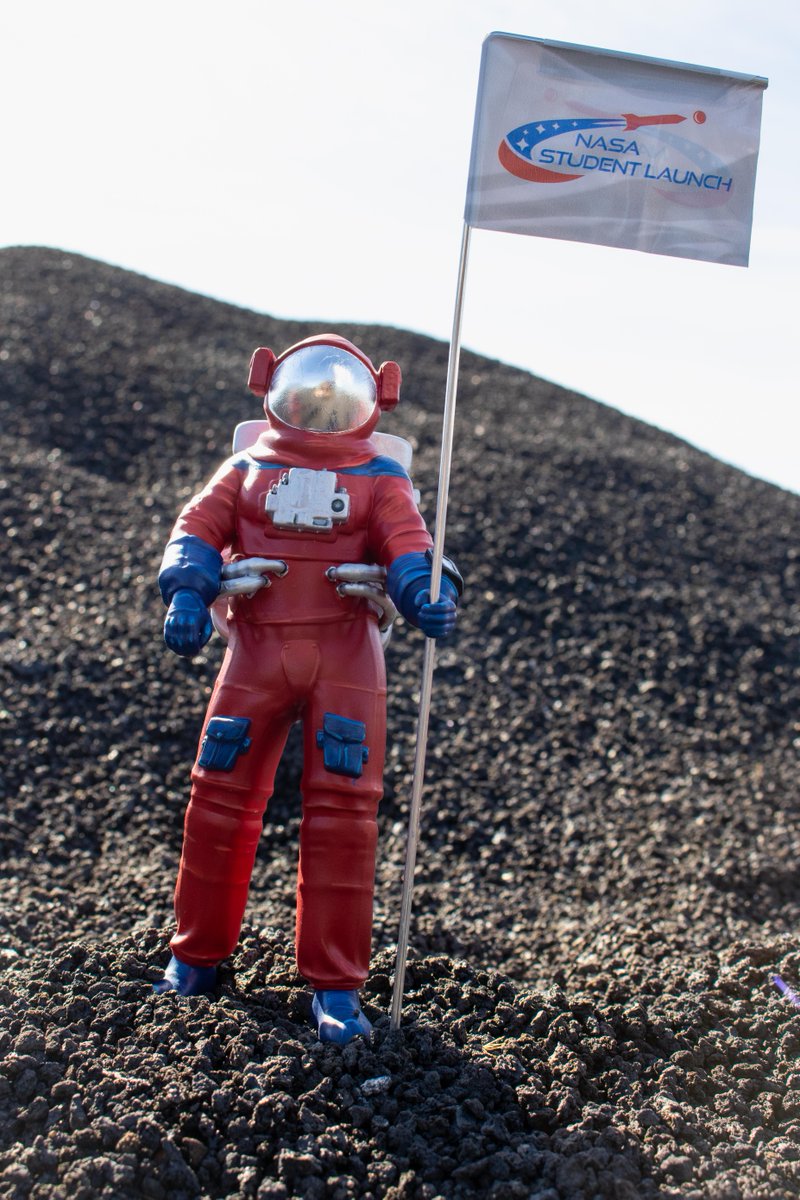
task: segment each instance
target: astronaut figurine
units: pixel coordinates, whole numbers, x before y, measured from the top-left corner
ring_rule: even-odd
[[[377,371],[362,350],[338,335],[324,334],[303,341],[278,356],[259,348],[251,359],[249,387],[263,399],[267,422],[248,452],[235,453],[180,513],[164,555],[158,582],[168,610],[163,633],[169,649],[188,658],[196,655],[212,634],[211,608],[223,588],[230,597],[223,619],[229,643],[207,712],[194,768],[175,898],[177,929],[171,943],[172,958],[155,991],[194,995],[214,988],[217,965],[233,952],[239,936],[263,816],[290,726],[300,718],[304,725],[303,817],[300,830],[296,938],[297,969],[314,989],[312,1009],[321,1040],[344,1044],[371,1028],[357,997],[369,968],[377,824],[385,750],[385,666],[380,630],[380,579],[397,611],[431,638],[451,633],[463,584],[456,568],[445,559],[439,600],[430,604],[431,543],[404,467],[381,452],[372,435],[381,413],[397,404],[401,379],[398,364],[386,361]],[[350,576],[371,582],[345,586]]]

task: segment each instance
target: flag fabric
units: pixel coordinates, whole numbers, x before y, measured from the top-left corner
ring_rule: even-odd
[[[472,227],[636,249],[647,252],[745,266],[748,261],[764,79],[667,61],[495,32],[484,41],[464,220]]]

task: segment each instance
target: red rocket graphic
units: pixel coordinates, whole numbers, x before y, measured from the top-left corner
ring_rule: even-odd
[[[533,121],[514,129],[507,134],[498,148],[498,157],[503,167],[517,177],[533,182],[560,183],[580,178],[581,174],[558,173],[539,166],[532,159],[532,150],[542,142],[565,134],[608,129],[631,131],[648,126],[669,125],[683,122],[686,118],[679,114],[640,115],[629,113],[618,117],[594,118],[561,118]]]

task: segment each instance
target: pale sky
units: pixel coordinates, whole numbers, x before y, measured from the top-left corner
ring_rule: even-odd
[[[800,278],[800,154],[800,7],[795,0],[679,0],[645,6],[629,0],[371,0],[285,0],[280,5],[258,0],[142,0],[130,7],[104,0],[29,0],[0,9],[0,97],[4,119],[0,200],[0,245],[36,244],[61,247],[276,316],[318,321],[321,329],[352,321],[399,326],[446,340],[450,335],[481,45],[493,29],[767,77],[749,269],[722,266],[601,247],[481,231],[473,232],[463,327],[464,347],[525,368],[658,425],[761,478],[800,492],[800,396],[794,363]]]

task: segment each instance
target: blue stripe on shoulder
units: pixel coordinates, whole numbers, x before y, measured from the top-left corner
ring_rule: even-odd
[[[338,474],[346,474],[376,476],[393,476],[408,479],[408,474],[402,466],[395,460],[387,456],[377,456],[366,463],[353,467],[336,469]]]
[[[258,460],[248,453],[242,455],[231,459],[231,465],[234,469],[247,470],[253,467],[260,469],[288,469],[282,464]]]
[[[392,476],[406,479],[410,478],[404,468],[395,460],[387,456],[377,456],[367,462],[358,466],[343,468],[328,468],[334,470],[337,474],[364,475],[373,477],[384,476]],[[288,465],[269,461],[263,461],[255,458],[249,454],[245,454],[232,460],[232,468],[244,470],[254,467],[263,470],[287,470],[291,469]]]

